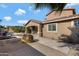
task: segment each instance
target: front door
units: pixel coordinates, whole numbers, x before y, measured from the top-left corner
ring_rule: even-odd
[[[34,34],[38,33],[38,27],[36,26],[32,26],[28,27],[28,30],[27,31],[32,34]]]
[[[35,26],[31,26],[31,33],[34,34],[38,32],[38,28]]]

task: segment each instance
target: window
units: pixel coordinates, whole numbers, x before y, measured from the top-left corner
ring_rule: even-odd
[[[77,20],[75,21],[74,22],[75,27],[79,27],[79,20]]]
[[[55,23],[51,23],[53,24],[48,24],[48,31],[56,31],[57,29],[57,24]]]

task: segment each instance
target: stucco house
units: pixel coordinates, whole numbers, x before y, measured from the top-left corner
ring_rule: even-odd
[[[25,24],[26,28],[29,28],[26,30],[30,30],[28,31],[33,34],[37,34],[37,35],[49,38],[58,39],[58,37],[60,37],[62,35],[71,35],[72,34],[72,30],[69,29],[71,28],[75,29],[73,31],[74,33],[78,33],[79,29],[78,30],[79,26],[79,16],[77,13],[76,15],[75,9],[63,9],[63,10],[60,15],[60,12],[53,11],[49,13],[46,15],[46,19],[42,22],[41,22],[37,20],[30,20]]]

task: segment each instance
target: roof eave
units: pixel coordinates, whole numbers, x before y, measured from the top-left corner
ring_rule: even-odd
[[[65,21],[74,20],[79,18],[79,15],[73,15],[73,16],[66,18],[68,17],[64,18],[62,18],[55,20],[57,19],[53,20],[53,19],[50,21],[51,20],[43,22],[43,24],[47,23],[56,22],[60,22]]]
[[[23,26],[25,26],[31,21],[35,22],[39,24],[41,24],[43,23],[37,20],[30,20]]]

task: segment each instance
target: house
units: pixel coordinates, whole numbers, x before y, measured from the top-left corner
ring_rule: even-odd
[[[79,16],[77,13],[76,15],[75,9],[63,9],[63,10],[60,15],[60,12],[53,11],[49,13],[46,15],[46,19],[42,22],[35,20],[30,20],[24,25],[28,28],[27,31],[29,30],[30,33],[37,34],[37,35],[49,38],[57,39],[62,35],[70,35],[73,33],[71,32],[78,33],[79,32],[78,27],[79,29]],[[72,32],[72,27],[74,29]]]

